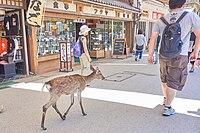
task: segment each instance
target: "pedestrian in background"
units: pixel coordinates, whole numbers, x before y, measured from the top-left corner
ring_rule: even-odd
[[[78,39],[80,39],[82,43],[81,42],[82,46],[82,49],[83,51],[81,56],[79,57],[81,66],[81,75],[86,76],[90,74],[91,73],[90,66],[91,61],[92,61],[90,57],[90,53],[88,45],[88,42],[86,37],[88,34],[88,32],[92,29],[87,27],[89,26],[85,25],[82,25],[80,28],[80,30],[79,35],[80,35]]]
[[[155,57],[154,64],[157,64],[158,62],[158,49],[160,41],[160,36],[159,34],[157,40],[156,45],[154,53],[155,51]]]
[[[135,37],[136,44],[136,48],[135,61],[139,60],[138,59],[138,55],[140,60],[141,58],[142,60],[142,56],[144,49],[145,51],[145,46],[147,45],[145,36],[144,35],[142,30],[140,29],[139,28],[138,33]]]
[[[193,32],[196,36],[196,40],[194,50],[190,55],[190,59],[195,60],[197,59],[200,46],[200,19],[198,15],[192,12],[184,12],[183,7],[186,2],[186,0],[169,0],[169,4],[170,12],[167,14],[162,18],[157,21],[152,34],[149,46],[149,52],[148,61],[151,65],[153,63],[154,59],[153,55],[154,51],[154,45],[159,34],[162,35],[161,42],[161,46],[159,52],[160,73],[161,83],[163,91],[164,99],[164,110],[163,115],[165,116],[169,116],[175,114],[175,110],[171,107],[172,102],[174,99],[176,95],[177,90],[182,91],[186,81],[188,73],[187,71],[188,57],[188,51],[190,40],[190,33]],[[178,48],[177,57],[169,59],[167,58],[164,58],[168,55],[161,53],[164,48],[162,45],[167,44],[173,42],[178,42],[171,45],[169,46],[171,47],[175,46],[174,45],[179,46]],[[170,28],[172,24],[174,24],[179,27],[178,29],[182,31],[177,34],[178,39],[175,39],[172,37],[167,38],[166,34],[162,34],[164,33],[172,31],[174,30],[173,29],[169,31],[170,30],[165,30],[165,28]],[[170,55],[174,52],[171,52],[167,54]],[[166,39],[170,40],[171,41],[166,41]],[[172,33],[171,35],[174,35],[173,31]],[[173,49],[176,51],[176,47]],[[169,26],[170,23],[170,27]]]
[[[190,58],[189,58],[191,54],[194,50],[194,46],[196,37],[194,33],[192,31],[190,38],[190,44],[188,50],[188,61],[189,61],[191,65],[191,69],[188,71],[191,73],[195,72],[194,71],[194,65],[195,61],[194,60],[190,60]]]

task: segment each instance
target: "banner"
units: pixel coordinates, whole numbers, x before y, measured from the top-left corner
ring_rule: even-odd
[[[27,22],[31,25],[35,26],[39,26],[39,28],[42,24],[43,11],[44,11],[45,0],[30,0],[30,1],[27,13]]]

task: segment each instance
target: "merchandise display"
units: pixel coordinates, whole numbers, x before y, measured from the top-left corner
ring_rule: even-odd
[[[43,55],[49,55],[59,53],[60,51],[59,43],[64,41],[72,43],[71,44],[71,45],[75,42],[76,34],[75,26],[72,20],[64,20],[66,19],[59,20],[52,18],[45,18],[44,25],[45,26],[41,28],[37,28],[37,41],[38,51],[38,55],[42,56]]]
[[[111,26],[111,22],[102,22],[103,24],[103,28],[92,28],[90,34],[90,42],[91,50],[107,50],[110,46],[111,48],[111,39],[112,35],[111,31],[112,33],[111,28],[112,28]]]
[[[15,10],[11,11],[12,10],[5,12],[5,15],[0,16],[0,69],[0,79],[5,78],[11,78],[15,76],[17,74],[23,74],[24,72],[24,67],[23,54],[24,54],[22,33],[20,31],[20,21],[21,17],[19,17],[20,12]]]

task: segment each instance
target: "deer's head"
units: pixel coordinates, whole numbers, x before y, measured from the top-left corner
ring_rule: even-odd
[[[102,74],[98,67],[97,67],[95,71],[96,71],[96,79],[99,79],[104,80],[105,78]]]

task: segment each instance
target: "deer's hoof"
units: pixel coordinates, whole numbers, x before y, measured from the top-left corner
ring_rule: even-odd
[[[62,115],[62,120],[65,120],[66,118],[65,114],[63,117]]]
[[[47,128],[43,127],[42,128],[43,130],[47,130]]]
[[[86,116],[88,114],[84,113],[83,116]]]

